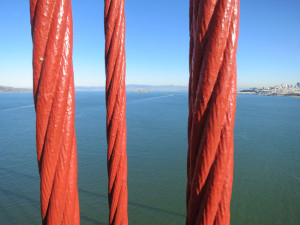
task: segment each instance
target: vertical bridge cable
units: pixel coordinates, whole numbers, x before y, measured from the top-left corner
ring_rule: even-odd
[[[126,63],[125,54],[125,12],[124,8],[125,0],[105,0],[105,7],[104,11],[105,19],[105,37],[106,41],[105,46],[106,85],[106,95],[107,119],[106,123],[107,129],[107,141],[108,145],[107,156],[107,162],[109,183],[108,184],[109,206],[109,224],[120,225],[127,225],[128,221],[127,204],[128,200],[127,187],[127,166],[126,143],[126,101],[125,78]]]
[[[236,102],[236,57],[239,21],[239,0],[190,0],[190,60],[189,103],[188,138],[187,177],[187,185],[186,200],[187,210],[186,225],[230,225],[230,204],[233,174],[233,132]]]
[[[37,155],[40,178],[40,195],[42,220],[43,224],[53,224],[76,225],[80,224],[79,211],[79,206],[77,182],[77,162],[76,143],[74,123],[74,83],[72,57],[72,38],[73,33],[72,26],[71,0],[30,0],[30,7],[33,47],[33,89],[36,114],[36,137]]]

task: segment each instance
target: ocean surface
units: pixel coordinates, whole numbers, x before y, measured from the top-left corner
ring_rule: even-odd
[[[235,151],[234,180],[231,207],[231,225],[298,225],[300,220],[300,98],[247,95],[238,95],[235,129]],[[128,140],[127,150],[128,156],[129,223],[136,225],[185,225],[185,197],[186,175],[187,135],[188,99],[186,92],[163,93],[162,92],[140,93],[127,92],[127,118]],[[35,116],[32,93],[0,93],[0,224],[6,225],[13,224],[41,224],[39,198],[39,179],[35,146]],[[104,92],[76,92],[76,127],[78,158],[78,179],[81,219],[81,225],[108,224],[105,116],[105,103]]]

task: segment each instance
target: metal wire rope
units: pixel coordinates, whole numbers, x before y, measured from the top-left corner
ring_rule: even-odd
[[[77,162],[76,143],[74,123],[74,83],[72,57],[72,37],[73,39],[71,4],[71,0],[51,0],[47,1],[39,0],[30,0],[30,7],[33,47],[33,89],[36,114],[36,141],[37,155],[40,177],[40,195],[42,220],[43,224],[65,224],[73,225],[80,224],[79,213],[79,206],[77,182]]]
[[[239,0],[190,0],[190,57],[189,106],[188,135],[187,185],[186,200],[187,211],[186,222],[187,225],[218,225],[223,225],[230,224],[230,204],[233,174],[233,132],[236,102],[236,56],[238,35],[239,19]]]
[[[128,223],[128,219],[127,206],[128,208],[127,177],[126,128],[126,100],[125,77],[126,68],[125,49],[125,12],[124,8],[125,0],[105,0],[105,7],[104,11],[105,19],[105,57],[106,79],[106,96],[107,118],[106,124],[107,128],[107,141],[108,145],[107,154],[107,162],[109,182],[108,186],[109,202],[109,224],[120,225],[118,224],[127,225]]]

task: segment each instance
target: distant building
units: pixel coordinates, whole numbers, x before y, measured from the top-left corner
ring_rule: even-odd
[[[281,88],[286,88],[288,86],[285,84],[281,84]]]

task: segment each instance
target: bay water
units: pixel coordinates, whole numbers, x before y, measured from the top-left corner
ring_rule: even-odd
[[[238,95],[235,127],[234,180],[231,207],[231,225],[280,225],[295,225],[300,224],[300,98],[250,95]],[[127,92],[127,132],[128,176],[128,203],[129,223],[139,225],[161,225],[170,224],[174,225],[185,224],[185,199],[186,177],[188,98],[187,92],[161,92],[139,93]],[[0,93],[0,224],[41,224],[39,196],[39,179],[35,146],[35,116],[32,93]],[[82,225],[97,224],[108,224],[107,175],[106,163],[105,102],[104,92],[93,91],[77,91],[76,96],[76,114],[75,118],[78,158],[78,181],[81,221]]]

